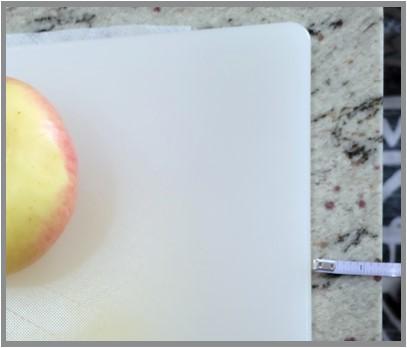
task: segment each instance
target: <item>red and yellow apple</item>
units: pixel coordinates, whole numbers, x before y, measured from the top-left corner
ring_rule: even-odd
[[[60,117],[55,109],[41,94],[28,84],[13,78],[7,78],[6,83],[6,267],[7,273],[15,272],[29,265],[45,253],[56,240],[64,229],[70,218],[74,208],[77,183],[77,162],[73,145]]]

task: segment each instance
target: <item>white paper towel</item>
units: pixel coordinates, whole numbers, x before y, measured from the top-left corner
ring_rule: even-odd
[[[188,26],[162,26],[140,25],[127,25],[125,26],[116,26],[110,27],[90,28],[76,29],[36,33],[18,33],[6,35],[6,43],[7,47],[11,47],[30,44],[44,44],[48,43],[81,40],[88,40],[105,38],[109,38],[129,36],[150,34],[168,32],[188,31],[192,28]]]

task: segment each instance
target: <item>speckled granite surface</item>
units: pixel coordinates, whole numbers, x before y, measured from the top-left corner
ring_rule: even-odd
[[[312,255],[318,257],[371,261],[381,259],[382,217],[381,183],[382,149],[382,8],[202,8],[145,8],[139,7],[117,8],[25,8],[9,7],[6,12],[6,32],[38,32],[80,27],[93,27],[128,24],[190,25],[196,29],[288,21],[297,22],[307,27],[312,37]],[[313,340],[381,340],[381,279],[356,277],[313,275]]]

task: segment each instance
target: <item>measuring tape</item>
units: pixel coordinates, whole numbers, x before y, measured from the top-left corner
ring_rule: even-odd
[[[339,274],[346,275],[372,276],[393,277],[401,277],[401,263],[391,263],[369,262],[348,261],[344,261],[325,259],[313,259],[313,271],[321,273]]]

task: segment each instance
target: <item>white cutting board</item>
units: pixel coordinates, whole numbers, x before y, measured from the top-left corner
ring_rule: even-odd
[[[7,279],[7,340],[311,340],[310,248],[310,39],[304,28],[292,23],[280,24],[53,44],[7,48],[7,74],[26,81],[42,91],[61,113],[75,143],[80,163],[80,185],[76,212],[69,226],[53,248],[34,265]]]

